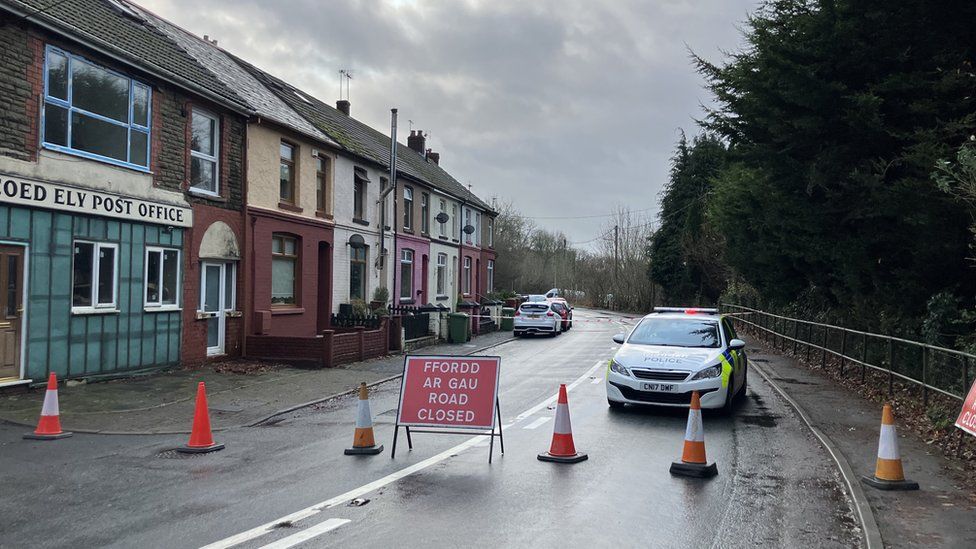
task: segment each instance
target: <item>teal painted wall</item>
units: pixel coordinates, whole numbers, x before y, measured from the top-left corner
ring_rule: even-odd
[[[0,206],[0,240],[24,242],[30,244],[29,255],[27,315],[26,366],[26,377],[41,381],[52,370],[61,378],[107,374],[176,364],[180,356],[181,312],[145,312],[143,302],[145,246],[156,245],[183,248],[183,230],[175,227],[168,235],[161,225],[134,223],[93,216],[75,215],[53,211],[4,206]],[[71,315],[72,244],[74,239],[113,242],[119,245],[118,313],[91,315]]]

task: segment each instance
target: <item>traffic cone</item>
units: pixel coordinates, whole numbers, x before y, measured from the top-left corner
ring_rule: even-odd
[[[559,390],[553,435],[550,448],[548,452],[538,454],[537,458],[541,461],[561,463],[577,463],[588,459],[587,454],[577,452],[573,440],[566,385],[561,383]]]
[[[905,480],[897,439],[897,436],[892,409],[889,404],[884,404],[883,409],[879,445],[876,464],[876,471],[873,477],[863,476],[862,481],[871,486],[883,490],[916,490],[920,487],[917,482]]]
[[[344,450],[344,455],[375,455],[381,453],[383,449],[383,445],[377,446],[374,439],[371,412],[368,397],[368,390],[365,383],[361,383],[359,389],[359,396],[356,425],[353,446]]]
[[[40,417],[37,427],[34,432],[23,435],[23,439],[44,440],[53,440],[72,436],[72,433],[62,431],[59,418],[59,408],[57,388],[57,378],[55,373],[50,372],[47,387]]]
[[[693,391],[687,424],[681,461],[673,462],[670,468],[670,473],[676,475],[705,478],[717,475],[717,468],[715,462],[707,463],[699,393]]]
[[[212,434],[204,382],[199,382],[198,385],[194,418],[190,437],[187,445],[177,448],[177,451],[184,453],[207,453],[224,449],[225,445],[215,443]]]

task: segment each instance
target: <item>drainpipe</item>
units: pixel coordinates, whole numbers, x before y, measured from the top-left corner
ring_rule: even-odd
[[[399,297],[396,293],[396,288],[397,270],[395,264],[397,240],[397,215],[396,211],[397,199],[396,189],[397,185],[397,108],[391,109],[391,142],[390,165],[390,184],[386,192],[392,192],[393,196],[392,203],[393,204],[391,225],[393,234],[393,241],[391,253],[394,260],[390,262],[393,276],[390,292],[391,303],[397,304]],[[385,245],[385,222],[381,227],[382,239]],[[381,197],[384,213],[385,215],[385,195]],[[386,281],[385,270],[382,274],[384,285]]]

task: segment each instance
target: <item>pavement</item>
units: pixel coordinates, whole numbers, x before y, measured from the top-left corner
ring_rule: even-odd
[[[283,410],[353,390],[362,382],[369,384],[400,374],[403,367],[403,354],[386,357],[328,369],[303,369],[280,365],[254,368],[254,363],[246,364],[250,373],[238,373],[230,363],[218,363],[192,369],[174,369],[150,375],[104,382],[60,385],[58,393],[63,430],[82,433],[129,434],[189,434],[193,416],[197,383],[205,382],[212,426],[216,430],[249,426]],[[44,396],[44,385],[27,392],[0,396],[0,421],[33,428],[37,422]],[[512,339],[510,332],[493,332],[475,337],[465,344],[440,344],[415,350],[407,354],[463,355]]]
[[[554,338],[522,338],[483,352],[502,358],[499,396],[506,449],[488,465],[488,439],[458,434],[415,434],[411,451],[401,437],[395,460],[391,454],[399,381],[378,384],[370,395],[377,441],[387,447],[379,456],[343,456],[355,429],[356,398],[350,395],[286,413],[256,427],[227,429],[214,435],[226,450],[189,457],[172,450],[186,441],[185,435],[86,435],[50,442],[22,440],[23,427],[0,424],[0,516],[4,516],[0,547],[328,547],[353,544],[357,547],[648,547],[859,547],[862,537],[852,502],[830,457],[789,405],[760,376],[750,376],[747,394],[732,417],[706,411],[704,420],[708,457],[718,463],[719,476],[707,480],[672,477],[667,469],[680,456],[687,410],[636,407],[614,410],[607,407],[604,377],[607,360],[617,348],[610,337],[633,322],[620,315],[576,309],[576,318],[599,320]],[[568,383],[574,440],[590,460],[571,466],[539,462],[535,455],[549,447],[553,425],[555,393],[559,383]]]
[[[863,491],[872,509],[885,547],[976,547],[976,494],[971,490],[972,480],[964,478],[962,468],[944,457],[939,449],[930,445],[906,428],[898,431],[900,447],[906,478],[919,482],[921,490],[905,492],[885,492],[864,486]],[[810,369],[798,362],[762,347],[756,338],[747,338],[749,358],[754,367],[763,371],[801,407],[814,425],[829,438],[840,451],[857,477],[873,476],[877,454],[881,415],[881,407]]]

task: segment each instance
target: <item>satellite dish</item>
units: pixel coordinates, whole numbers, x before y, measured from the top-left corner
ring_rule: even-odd
[[[365,248],[366,244],[364,238],[358,234],[354,234],[349,237],[348,243],[349,246],[355,249]]]
[[[467,225],[462,229],[465,234],[473,234],[475,231],[475,227],[471,225]]]
[[[435,220],[439,223],[443,224],[449,221],[450,217],[449,216],[446,212],[440,212],[436,217],[435,215]]]

